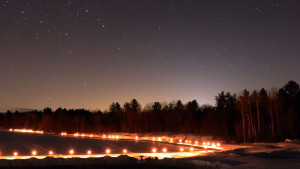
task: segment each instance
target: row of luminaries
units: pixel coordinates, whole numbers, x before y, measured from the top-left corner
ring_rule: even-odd
[[[70,149],[68,152],[68,155],[72,156],[73,155],[96,155],[98,154],[93,154],[92,150],[88,150],[87,149],[86,154],[76,154],[74,149]],[[167,153],[167,148],[162,148],[161,152],[156,148],[152,148],[151,153]],[[184,149],[182,146],[179,150],[182,152],[188,151],[193,152],[194,150],[194,148],[192,147]],[[43,154],[40,155],[43,156],[49,156],[62,155],[60,154],[55,154],[55,152],[51,150],[50,150],[47,155]],[[21,155],[24,156],[39,156],[39,155],[37,150],[33,150],[30,155]],[[105,150],[105,154],[110,154],[113,152],[109,148]],[[130,153],[127,149],[123,149],[121,154],[125,154]],[[14,151],[12,155],[15,156],[19,156],[19,153],[16,151]]]

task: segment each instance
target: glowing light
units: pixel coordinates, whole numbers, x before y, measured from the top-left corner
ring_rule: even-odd
[[[72,155],[74,154],[74,150],[72,148],[70,151],[69,149],[69,154]]]
[[[203,145],[206,145],[206,142],[203,142]]]
[[[123,149],[123,152],[124,154],[128,152],[127,151],[126,149]]]
[[[13,131],[13,129],[9,129],[9,131]]]
[[[112,151],[110,149],[106,149],[106,153],[108,154]]]
[[[86,135],[85,134],[81,134],[82,137]]]
[[[190,151],[193,151],[194,149],[195,148],[190,148]]]
[[[198,141],[195,141],[195,144],[198,144]]]
[[[18,156],[18,152],[14,152],[13,154],[14,156]]]
[[[79,136],[79,133],[75,133],[74,136]]]
[[[114,134],[112,137],[113,138],[115,138]]]
[[[189,144],[191,144],[191,141],[189,141]]]
[[[33,150],[32,153],[33,156],[37,155],[37,151]]]
[[[185,140],[185,143],[188,143],[188,140]]]
[[[170,140],[171,144],[173,141],[172,137]]]
[[[163,148],[163,152],[167,152],[167,149],[165,148]]]
[[[53,155],[53,151],[49,151],[49,155]]]
[[[116,139],[119,139],[119,136],[117,134]]]
[[[91,149],[90,151],[89,149],[87,152],[88,155],[91,155],[92,153]]]
[[[93,134],[90,134],[90,137],[93,137]]]
[[[103,137],[104,138],[107,136],[104,134]]]
[[[152,140],[155,141],[155,137],[153,137]]]
[[[156,148],[153,148],[152,151],[154,153],[158,152],[157,151]]]
[[[217,147],[220,147],[220,143],[217,143]]]
[[[210,144],[210,142],[207,142],[208,147]]]
[[[111,138],[111,135],[109,135],[109,138]]]
[[[179,143],[182,143],[182,140],[180,138]]]
[[[180,148],[180,152],[181,150],[183,153],[184,149],[185,148]]]
[[[137,141],[139,139],[137,135],[135,138]]]
[[[158,141],[161,141],[161,138],[158,138]]]
[[[216,147],[215,143],[212,143],[212,147],[215,148]]]

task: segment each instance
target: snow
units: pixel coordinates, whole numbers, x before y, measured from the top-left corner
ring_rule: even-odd
[[[265,169],[269,168],[282,169],[291,168],[300,169],[300,140],[294,140],[290,142],[270,143],[249,143],[241,144],[225,143],[220,140],[216,141],[209,136],[189,135],[181,134],[173,135],[169,133],[133,134],[125,133],[104,133],[107,135],[118,135],[121,139],[115,140],[99,138],[104,134],[95,135],[93,138],[85,137],[64,136],[49,134],[36,134],[4,132],[0,132],[0,146],[1,156],[12,155],[12,152],[17,150],[20,155],[27,155],[34,149],[40,154],[46,154],[51,149],[58,155],[56,158],[44,157],[40,159],[14,160],[0,159],[0,166],[23,166],[29,165],[38,166],[57,165],[61,166],[68,165],[80,165],[84,164],[93,165],[119,165],[126,166],[143,165],[168,166],[170,167],[175,166],[181,168],[210,168],[214,169],[218,168],[235,169]],[[202,153],[194,154],[190,152],[190,156],[181,156],[177,153],[179,147],[184,147],[188,148],[190,146],[169,143],[171,137],[175,141],[180,139],[184,140],[199,141],[199,143],[210,141],[221,142],[221,150],[212,151],[211,153]],[[62,158],[61,154],[66,154],[70,148],[74,149],[76,154],[85,154],[89,148],[95,153],[104,153],[106,148],[110,148],[116,154],[106,158],[105,154],[97,157],[99,158]],[[142,161],[138,160],[140,155],[145,155],[144,159],[157,154],[149,153],[153,147],[161,151],[165,146],[168,150],[169,155],[163,156],[168,158],[161,160],[147,160]],[[136,153],[136,158],[129,157],[125,155],[119,156],[124,147],[132,153]],[[201,148],[196,148],[197,153],[204,150]],[[162,141],[152,141],[154,136],[156,140],[160,139]],[[139,140],[133,140],[138,134]]]

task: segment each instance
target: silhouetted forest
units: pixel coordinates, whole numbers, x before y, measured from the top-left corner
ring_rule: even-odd
[[[248,142],[265,141],[280,141],[286,138],[300,138],[300,95],[299,86],[295,81],[290,81],[279,89],[273,88],[267,91],[263,88],[259,90],[249,91],[246,88],[242,93],[238,95],[223,91],[216,96],[216,102],[215,106],[205,105],[199,106],[196,100],[183,104],[180,100],[164,105],[158,102],[154,102],[152,106],[148,106],[143,109],[137,100],[133,99],[122,106],[117,102],[113,102],[109,107],[107,112],[96,111],[94,112],[82,109],[68,109],[59,108],[54,111],[50,108],[46,108],[42,111],[17,112],[13,112],[0,113],[0,126],[2,129],[17,128],[27,128],[52,132],[60,132],[65,131],[69,133],[80,132],[96,132],[100,133],[113,132],[136,132],[140,133],[159,132],[190,133],[196,133],[202,135],[211,135],[218,138],[222,138],[228,141]]]

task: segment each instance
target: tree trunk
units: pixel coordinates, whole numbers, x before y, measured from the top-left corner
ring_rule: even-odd
[[[245,129],[245,117],[244,110],[244,106],[242,103],[242,120],[243,128],[243,132],[244,144],[246,142],[246,138]]]
[[[275,98],[275,106],[274,104],[275,108],[276,118],[277,126],[277,130],[279,136],[280,134],[280,130],[279,121],[278,108],[277,102],[277,98]]]
[[[260,135],[260,116],[259,105],[258,100],[257,98],[256,103],[257,116],[258,124],[258,135]]]
[[[271,121],[272,135],[274,137],[275,137],[274,124],[273,110],[273,105],[271,100],[270,102],[270,109]]]

